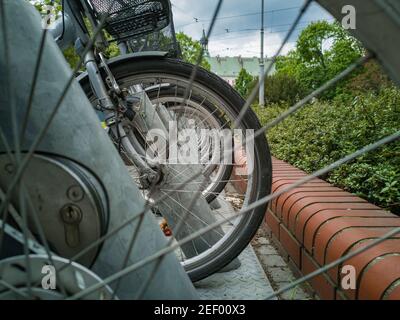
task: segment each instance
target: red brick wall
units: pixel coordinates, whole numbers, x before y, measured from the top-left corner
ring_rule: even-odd
[[[318,268],[333,261],[350,252],[366,245],[371,241],[400,225],[400,218],[375,206],[356,196],[333,186],[319,179],[315,179],[302,186],[281,195],[271,202],[265,220],[269,228],[296,266],[304,275],[314,271]],[[383,243],[347,261],[343,264],[309,281],[321,299],[400,299],[400,235]],[[273,192],[286,188],[307,174],[280,160],[273,159]],[[357,281],[355,290],[350,289],[344,290],[341,285],[342,276],[341,269],[342,265],[351,265],[355,268]]]

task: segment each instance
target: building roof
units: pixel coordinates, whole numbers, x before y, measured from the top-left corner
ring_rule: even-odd
[[[214,57],[205,57],[211,66],[211,71],[222,77],[236,78],[239,74],[240,70],[243,68],[253,76],[259,76],[259,58],[255,57],[250,58],[246,57],[223,57],[218,56]],[[265,59],[265,68],[267,68],[271,62],[269,59]],[[275,70],[273,69],[271,73]]]

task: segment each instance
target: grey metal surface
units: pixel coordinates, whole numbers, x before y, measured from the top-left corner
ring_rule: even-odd
[[[144,52],[139,52],[124,54],[114,57],[108,60],[107,63],[110,68],[111,69],[118,65],[118,64],[122,64],[128,60],[133,58],[148,57],[163,57],[167,56],[168,52],[166,52],[160,51],[162,52],[154,51],[146,51]],[[77,81],[83,84],[88,81],[88,74],[85,70],[85,72],[83,72],[77,77]]]
[[[67,49],[74,44],[75,39],[76,40],[77,36],[74,23],[67,13],[65,13],[64,20],[61,18],[55,21],[49,30],[60,47],[63,50]],[[61,37],[62,33],[64,35]]]
[[[90,173],[83,168],[78,167],[75,163],[68,162],[63,159],[41,155],[34,155],[28,165],[22,180],[26,189],[30,192],[32,206],[40,213],[38,217],[48,241],[52,242],[52,249],[64,258],[71,258],[99,238],[106,228],[108,215],[107,210],[107,199],[102,187],[94,176],[90,177]],[[13,172],[8,172],[4,169],[7,163],[11,164],[7,154],[0,154],[0,188],[5,190],[13,177]],[[98,252],[95,248],[76,261],[85,266],[91,266]],[[75,211],[77,216],[77,223],[65,223],[65,213],[70,210]],[[39,230],[35,224],[32,211],[27,220],[32,234],[39,234]],[[14,195],[13,202],[18,204],[18,196]],[[76,196],[72,194],[71,190],[76,192]],[[43,201],[43,195],[47,196]],[[23,227],[22,221],[19,226]]]
[[[239,257],[241,264],[240,268],[227,272],[221,273],[217,273],[194,284],[201,299],[212,300],[261,300],[266,298],[270,294],[274,292],[269,281],[265,274],[263,269],[252,247],[249,245],[241,254]]]
[[[143,209],[144,201],[137,187],[133,185],[125,166],[102,127],[90,103],[86,98],[78,83],[74,80],[51,124],[36,150],[40,152],[66,157],[84,166],[95,174],[103,184],[108,195],[110,212],[109,230],[113,230],[124,222],[133,217]],[[0,115],[0,124],[8,142],[13,145],[14,137],[10,117],[10,107],[14,105],[17,118],[21,120],[25,114],[39,48],[41,33],[39,15],[32,6],[23,0],[4,0],[8,29],[9,65],[5,65],[7,60],[4,56],[3,37],[0,46],[0,70],[11,70],[11,79],[6,78],[6,73],[0,73]],[[28,150],[50,117],[71,75],[71,71],[54,40],[47,37],[30,117],[22,150]],[[164,258],[159,270],[145,294],[144,299],[193,299],[198,297],[188,277],[172,252]],[[105,242],[93,269],[102,278],[115,274],[123,265],[129,242],[132,238],[138,221],[134,222]],[[166,241],[152,214],[145,214],[136,244],[128,260],[128,266],[157,252],[166,245]],[[119,298],[134,298],[143,280],[148,277],[154,263],[124,276],[117,294]],[[7,87],[11,84],[12,96],[8,95]],[[0,152],[5,153],[4,146],[0,146]]]
[[[232,299],[249,300],[258,300],[263,299],[273,292],[272,287],[251,245],[250,245],[235,259],[239,261],[234,260],[230,269],[229,265],[216,274],[195,283],[195,286],[199,294],[201,299],[212,300],[228,300]],[[230,212],[231,214],[235,212],[230,203],[217,197],[219,210],[223,212]],[[230,271],[222,272],[224,269]]]

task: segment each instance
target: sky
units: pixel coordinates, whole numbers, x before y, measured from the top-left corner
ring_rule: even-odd
[[[211,56],[240,56],[247,57],[260,56],[261,0],[224,0],[211,36],[209,40],[209,51]],[[265,0],[265,11],[264,23],[266,28],[264,50],[266,57],[273,56],[281,44],[291,24],[297,15],[304,0]],[[182,31],[197,40],[201,39],[203,27],[207,33],[218,0],[172,0],[172,6],[176,31]],[[333,17],[317,4],[312,4],[301,20],[293,35],[283,50],[284,54],[294,48],[296,39],[300,33],[311,21],[324,20],[333,21]]]

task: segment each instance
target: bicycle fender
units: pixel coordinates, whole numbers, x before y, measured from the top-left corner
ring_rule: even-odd
[[[145,52],[139,52],[122,55],[109,59],[107,64],[110,68],[111,69],[116,66],[120,64],[125,63],[130,60],[154,57],[158,57],[162,58],[167,56],[169,52],[157,51],[147,51]],[[88,75],[86,71],[82,73],[76,78],[78,82],[82,84],[88,81]],[[98,67],[102,68],[101,66]]]

